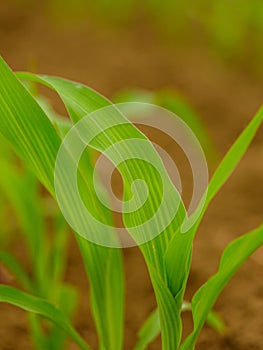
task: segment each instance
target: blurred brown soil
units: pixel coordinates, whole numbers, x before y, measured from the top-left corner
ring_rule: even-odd
[[[197,45],[167,45],[157,38],[146,25],[140,24],[133,28],[124,28],[118,31],[89,23],[76,25],[55,24],[41,9],[13,8],[0,3],[0,36],[1,54],[14,70],[35,70],[41,73],[61,76],[85,83],[110,98],[120,89],[132,87],[153,90],[169,87],[177,89],[189,99],[202,118],[222,157],[260,105],[263,97],[263,81],[249,75],[245,68],[233,65],[226,65],[208,48]],[[263,146],[262,142],[263,130],[261,129],[252,145],[233,175],[211,205],[204,219],[195,242],[193,262],[187,293],[189,299],[196,289],[216,270],[221,252],[228,242],[258,225],[262,221],[263,205]],[[224,291],[215,308],[228,325],[227,335],[221,336],[207,327],[203,330],[196,350],[259,350],[263,348],[263,250],[259,249],[241,268]],[[124,249],[126,284],[125,349],[130,350],[135,342],[136,332],[148,314],[155,306],[154,297],[144,262],[137,248]],[[80,288],[81,304],[75,316],[75,323],[78,330],[95,347],[97,342],[91,317],[88,299],[88,285],[78,249],[72,236],[66,280]],[[11,306],[0,304],[0,350],[33,349],[28,333],[26,313]],[[23,259],[24,254],[20,243],[13,241],[10,248]],[[149,347],[149,350],[161,349],[160,338]],[[185,315],[186,334],[190,329],[191,325],[190,315]],[[75,345],[70,343],[68,349],[76,349]],[[172,156],[173,152],[172,145],[168,150]]]

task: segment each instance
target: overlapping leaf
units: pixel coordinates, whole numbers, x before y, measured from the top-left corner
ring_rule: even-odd
[[[110,145],[114,145],[122,140],[126,141],[118,151],[125,160],[128,154],[129,162],[126,161],[124,165],[118,166],[119,170],[123,177],[124,183],[124,196],[129,197],[131,184],[137,178],[142,179],[147,183],[148,191],[147,206],[145,206],[139,211],[124,216],[125,225],[129,228],[141,224],[141,220],[150,217],[157,209],[163,194],[163,186],[167,186],[169,195],[166,199],[164,209],[158,217],[159,222],[165,219],[167,213],[173,212],[173,219],[159,236],[140,247],[145,257],[151,276],[154,287],[156,291],[158,304],[159,304],[163,334],[163,345],[164,349],[178,345],[181,337],[181,323],[180,319],[181,305],[175,302],[171,296],[169,289],[166,284],[166,274],[164,268],[164,255],[167,245],[173,234],[180,225],[185,215],[185,211],[183,207],[179,196],[176,190],[171,183],[169,178],[158,156],[150,142],[134,127],[129,122],[118,110],[110,110],[114,113],[107,113],[93,114],[85,131],[89,131],[97,133],[97,127],[102,129],[94,139],[91,146],[101,151],[105,151]],[[92,97],[94,92],[84,86],[68,81],[57,78],[44,76],[37,77],[27,74],[20,74],[20,78],[32,79],[36,81],[41,82],[57,91],[65,104],[73,121],[77,122],[90,113],[94,111],[97,105],[105,106],[109,103],[100,96],[94,96],[95,104],[91,106],[89,96],[91,92]],[[159,178],[153,167],[149,163],[139,160],[152,153],[152,158],[162,174],[162,178]],[[143,148],[140,142],[137,148],[135,143],[132,148],[128,142],[131,138],[146,141]],[[111,122],[112,117],[114,124],[117,120],[117,128],[111,127]],[[152,235],[151,231],[142,233]],[[178,212],[173,209],[179,206]],[[167,308],[167,302],[170,298],[170,303]],[[157,228],[159,224],[157,221],[155,225]],[[106,123],[109,128],[104,128]],[[177,332],[173,331],[176,326]],[[116,161],[113,156],[111,160]],[[108,151],[107,156],[111,157]]]
[[[2,134],[9,140],[16,151],[28,164],[34,171],[40,180],[54,196],[54,168],[56,157],[61,141],[50,121],[37,103],[17,79],[2,59],[0,59],[0,71],[1,75],[0,86],[0,129]],[[121,259],[120,252],[116,249],[109,249],[92,244],[85,240],[77,237],[82,252],[85,265],[91,282],[92,300],[92,307],[98,331],[100,336],[101,348],[114,349],[121,349],[122,340],[123,314],[123,283]],[[90,102],[94,102],[91,95]]]
[[[198,220],[194,226],[183,235],[180,230],[181,225],[185,216],[185,211],[177,192],[171,183],[159,158],[143,134],[130,124],[126,118],[117,110],[113,110],[113,114],[106,115],[101,113],[96,116],[88,121],[87,133],[97,132],[89,146],[104,153],[109,146],[113,146],[113,153],[107,152],[107,155],[119,169],[124,181],[124,197],[126,201],[131,195],[131,186],[135,179],[142,179],[147,183],[149,192],[146,205],[129,215],[124,214],[124,221],[131,233],[137,232],[131,228],[140,226],[143,220],[148,219],[160,205],[163,194],[163,186],[167,186],[169,195],[166,199],[164,209],[159,218],[160,222],[156,222],[156,228],[170,214],[174,205],[179,209],[160,235],[140,247],[146,260],[156,295],[159,311],[162,334],[163,350],[177,349],[181,338],[181,326],[180,313],[191,260],[193,238],[207,206],[233,170],[251,141],[263,118],[263,109],[258,113],[228,153],[212,180],[208,190],[208,194],[204,208],[200,211]],[[2,131],[35,170],[43,183],[53,192],[53,172],[56,152],[60,141],[41,109],[34,105],[33,113],[39,112],[36,123],[41,125],[41,120],[45,117],[44,128],[44,136],[37,132],[31,124],[29,128],[29,132],[24,130],[27,126],[28,121],[25,114],[32,102],[30,95],[25,92],[2,61],[0,68],[4,73],[7,82],[0,85],[0,126]],[[93,302],[93,312],[101,340],[101,349],[120,349],[122,341],[122,306],[122,287],[120,255],[115,250],[97,246],[86,241],[82,237],[77,237],[82,251],[85,264],[90,276]],[[82,85],[57,78],[44,76],[40,77],[21,73],[20,78],[32,80],[42,83],[57,91],[68,109],[72,121],[76,123],[89,114],[102,107],[109,106],[109,102],[93,91]],[[80,164],[80,190],[88,189],[88,193],[92,194],[85,204],[89,207],[90,201],[95,205],[94,211],[104,219],[106,223],[111,223],[107,213],[105,217],[105,208],[98,203],[91,185],[92,179],[91,173],[92,165],[87,152],[84,157],[85,162]],[[158,176],[154,167],[138,159],[144,159],[144,154],[151,154],[162,176]],[[131,147],[129,141],[133,138],[144,141],[145,147]],[[17,95],[21,95],[27,103],[21,104],[21,97],[17,106],[11,104],[10,95],[16,100]],[[50,151],[46,141],[49,132],[52,134],[50,140],[53,146]],[[125,140],[119,153],[114,148],[115,144]],[[116,128],[111,126],[111,118],[120,125]],[[213,303],[203,313],[204,320]],[[119,164],[119,159],[126,159],[128,154],[129,160]],[[150,230],[138,234],[152,235]],[[10,119],[1,118],[3,111]],[[9,122],[17,127],[9,130]],[[47,156],[49,160],[48,167],[44,169]],[[33,145],[29,136],[34,132]],[[35,149],[35,137],[40,138]],[[10,87],[14,85],[15,89],[13,95]],[[44,156],[39,157],[38,152]]]
[[[181,234],[179,230],[176,232],[169,245],[166,252],[166,270],[168,274],[168,282],[175,298],[179,301],[183,298],[190,267],[192,250],[192,242],[204,214],[209,204],[223,185],[231,175],[250,144],[258,129],[262,123],[263,119],[263,108],[261,108],[227,153],[216,171],[209,184],[204,206],[196,223],[187,233]],[[207,315],[203,318],[203,321],[206,319]],[[209,312],[212,306],[210,305]]]

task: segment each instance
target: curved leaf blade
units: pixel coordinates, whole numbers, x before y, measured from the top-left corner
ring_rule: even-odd
[[[70,324],[65,315],[60,312],[55,306],[49,303],[45,300],[31,295],[23,292],[12,287],[4,285],[0,285],[0,302],[8,303],[9,304],[20,307],[26,311],[37,314],[49,320],[54,323],[61,328],[79,345],[82,350],[91,350],[91,349],[74,328]]]
[[[13,146],[18,154],[26,161],[54,197],[54,167],[58,150],[61,143],[61,140],[49,119],[35,100],[25,88],[18,80],[2,58],[0,58],[0,131],[10,142]],[[91,283],[92,295],[92,309],[95,316],[97,329],[103,346],[116,350],[121,348],[122,340],[123,314],[123,279],[120,252],[116,249],[108,249],[92,244],[76,235],[80,248],[82,252],[85,265]],[[95,108],[97,103],[95,91],[89,100]],[[68,123],[62,125],[63,129],[60,135],[63,135],[68,126]],[[113,322],[112,313],[109,314],[109,310],[115,310]],[[108,286],[110,282],[115,282],[115,284]],[[116,327],[113,333],[112,326]],[[110,316],[105,318],[105,313]],[[110,288],[111,294],[107,293]]]
[[[252,141],[263,120],[263,106],[257,113],[237,139],[221,162],[218,168],[215,172],[209,184],[205,200],[205,203],[194,226],[189,230],[183,234],[179,230],[176,232],[167,249],[165,259],[169,285],[175,297],[182,287],[184,289],[188,275],[190,266],[192,251],[192,243],[198,227],[209,204],[231,175]],[[196,212],[200,212],[198,207]],[[184,272],[182,267],[182,266],[184,266]],[[201,200],[201,205],[203,204]]]
[[[0,56],[0,72],[1,76],[0,93],[0,128],[1,132],[12,144],[16,151],[34,170],[37,176],[40,180],[48,189],[52,194],[54,180],[53,175],[56,156],[60,145],[60,141],[51,123],[41,108],[33,99],[27,91],[17,79],[10,69]]]
[[[113,145],[120,141],[134,138],[146,141],[144,148],[132,149],[124,143],[119,151],[123,156],[129,155],[135,161],[127,166],[119,167],[119,170],[123,177],[124,183],[124,191],[127,191],[132,181],[137,178],[142,179],[147,183],[149,196],[147,198],[150,209],[154,212],[156,204],[162,195],[162,184],[153,172],[152,168],[139,161],[136,155],[143,153],[147,155],[152,153],[154,158],[157,161],[165,179],[169,190],[166,188],[169,200],[164,202],[169,214],[179,201],[179,209],[177,213],[166,229],[156,238],[145,244],[140,246],[147,262],[148,268],[152,270],[150,274],[154,285],[156,289],[157,297],[161,319],[163,339],[163,348],[166,349],[179,345],[181,334],[181,322],[180,318],[181,306],[178,302],[173,299],[166,284],[166,280],[163,255],[166,249],[167,244],[182,221],[185,215],[185,210],[176,189],[172,185],[168,176],[164,169],[159,157],[150,142],[120,113],[116,110],[113,114],[106,115],[100,114],[98,118],[93,114],[89,121],[89,126],[85,132],[93,131],[95,127],[102,126],[103,131],[105,123],[109,126],[111,116],[121,124],[116,131],[112,128],[108,128],[106,132],[98,134],[98,137],[95,137],[91,146],[103,152],[109,145]],[[85,86],[61,79],[53,77],[41,76],[35,77],[35,76],[23,73],[20,77],[37,81],[46,85],[52,88],[59,94],[67,108],[73,121],[77,122],[94,110],[94,106],[90,105],[90,101],[88,98],[90,90]],[[142,219],[136,214],[130,218],[124,215],[124,221],[127,227],[135,226]],[[96,124],[92,124],[94,117],[96,118]],[[167,307],[167,295],[170,303]],[[172,321],[173,327],[171,327],[169,320]],[[153,233],[149,230],[148,234]],[[107,100],[104,104],[108,104]]]
[[[208,315],[216,300],[225,286],[237,270],[256,249],[263,245],[263,223],[260,227],[240,237],[229,244],[223,253],[217,273],[210,278],[195,294],[192,301],[192,309],[194,324],[194,330],[186,339],[180,348],[180,350],[193,350],[195,343]]]
[[[149,344],[159,335],[160,331],[160,320],[159,316],[158,309],[155,309],[150,315],[145,322],[138,333],[138,338],[135,348],[134,346],[134,350],[142,350],[146,349]]]

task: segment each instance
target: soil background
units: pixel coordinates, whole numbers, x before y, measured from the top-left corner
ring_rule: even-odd
[[[206,45],[183,42],[178,43],[164,42],[145,21],[139,19],[137,25],[123,27],[117,30],[101,24],[88,23],[74,24],[57,23],[49,18],[41,6],[19,7],[0,3],[0,50],[4,58],[14,70],[33,70],[42,73],[61,76],[84,83],[110,98],[122,88],[140,88],[152,91],[162,88],[175,88],[187,97],[201,117],[218,149],[221,158],[262,103],[263,97],[263,80],[256,75],[252,75],[247,66],[238,64],[234,61],[226,63],[212,50]],[[200,228],[195,242],[192,268],[186,295],[190,298],[196,289],[216,270],[221,252],[228,242],[260,224],[263,212],[263,132],[262,127],[241,163],[211,205]],[[197,350],[258,350],[263,349],[263,250],[260,249],[244,264],[224,291],[214,308],[226,322],[228,329],[226,335],[221,336],[208,327],[204,328],[197,346]],[[147,271],[141,255],[137,248],[124,249],[126,284],[125,348],[131,350],[136,338],[136,333],[145,318],[155,306],[154,298]],[[81,291],[81,303],[75,316],[76,327],[87,340],[96,348],[97,341],[90,313],[88,298],[88,285],[79,252],[72,234],[66,277],[67,281],[78,286]],[[26,313],[13,307],[0,304],[0,350],[33,349],[28,333]],[[22,259],[24,254],[20,244],[12,241],[10,249]],[[152,350],[161,349],[160,338],[148,347]],[[186,334],[191,328],[190,315],[185,314]],[[166,149],[173,155],[173,146],[168,144]],[[75,344],[69,343],[67,349],[76,349]]]

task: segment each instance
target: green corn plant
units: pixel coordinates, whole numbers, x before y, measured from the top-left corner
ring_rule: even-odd
[[[187,229],[188,220],[185,208],[177,191],[171,182],[156,151],[146,137],[121,114],[118,109],[114,109],[114,113],[106,115],[102,113],[87,120],[87,134],[97,130],[105,130],[95,135],[85,151],[78,167],[79,189],[86,206],[92,213],[104,223],[112,227],[112,217],[107,209],[98,199],[92,185],[93,177],[93,164],[91,158],[91,149],[103,152],[109,147],[121,141],[133,138],[144,141],[144,147],[139,149],[129,147],[129,142],[115,152],[107,151],[107,155],[122,175],[124,186],[124,200],[131,198],[131,186],[135,179],[143,179],[148,186],[148,195],[147,200],[142,207],[134,212],[123,213],[123,221],[134,240],[140,241],[141,237],[151,237],[152,226],[146,226],[143,232],[137,226],[153,215],[158,207],[162,198],[163,188],[167,188],[165,201],[158,219],[161,222],[170,214],[170,208],[176,205],[177,211],[170,222],[159,235],[143,244],[139,247],[144,257],[150,276],[157,302],[157,310],[151,314],[139,332],[135,349],[144,349],[161,332],[163,350],[189,350],[194,349],[198,336],[206,320],[214,325],[218,324],[218,320],[211,310],[222,290],[241,264],[263,243],[263,225],[233,241],[225,250],[222,256],[218,270],[195,294],[190,305],[184,302],[184,296],[191,263],[193,240],[203,216],[209,204],[231,174],[251,142],[263,119],[263,108],[258,112],[230,149],[213,176],[207,189],[207,193],[196,212],[199,214],[194,224]],[[0,64],[0,131],[11,143],[15,151],[33,170],[39,179],[51,194],[55,198],[54,181],[54,169],[59,148],[64,135],[71,128],[71,123],[76,124],[89,114],[103,107],[110,106],[110,102],[92,90],[82,85],[56,77],[40,76],[24,73],[15,76],[2,58]],[[100,342],[100,349],[121,349],[123,334],[123,276],[120,250],[95,244],[76,234],[88,275],[91,289],[91,306]],[[59,326],[83,349],[91,348],[76,331],[64,313],[56,306],[42,298],[30,295],[8,286],[0,286],[0,301],[7,302],[47,318]],[[58,93],[67,109],[72,122],[50,119],[32,96],[18,79],[37,82],[45,85]],[[191,309],[194,323],[194,329],[183,342],[181,314],[185,309]],[[148,163],[137,158],[138,152],[152,155],[162,176],[162,184],[155,169]],[[99,235],[100,226],[96,226],[92,220],[90,226],[91,234]],[[118,123],[117,127],[111,126],[112,119]],[[72,207],[72,211],[76,217],[78,212]],[[124,162],[119,163],[119,159],[129,159]],[[153,222],[158,228],[161,223]]]

